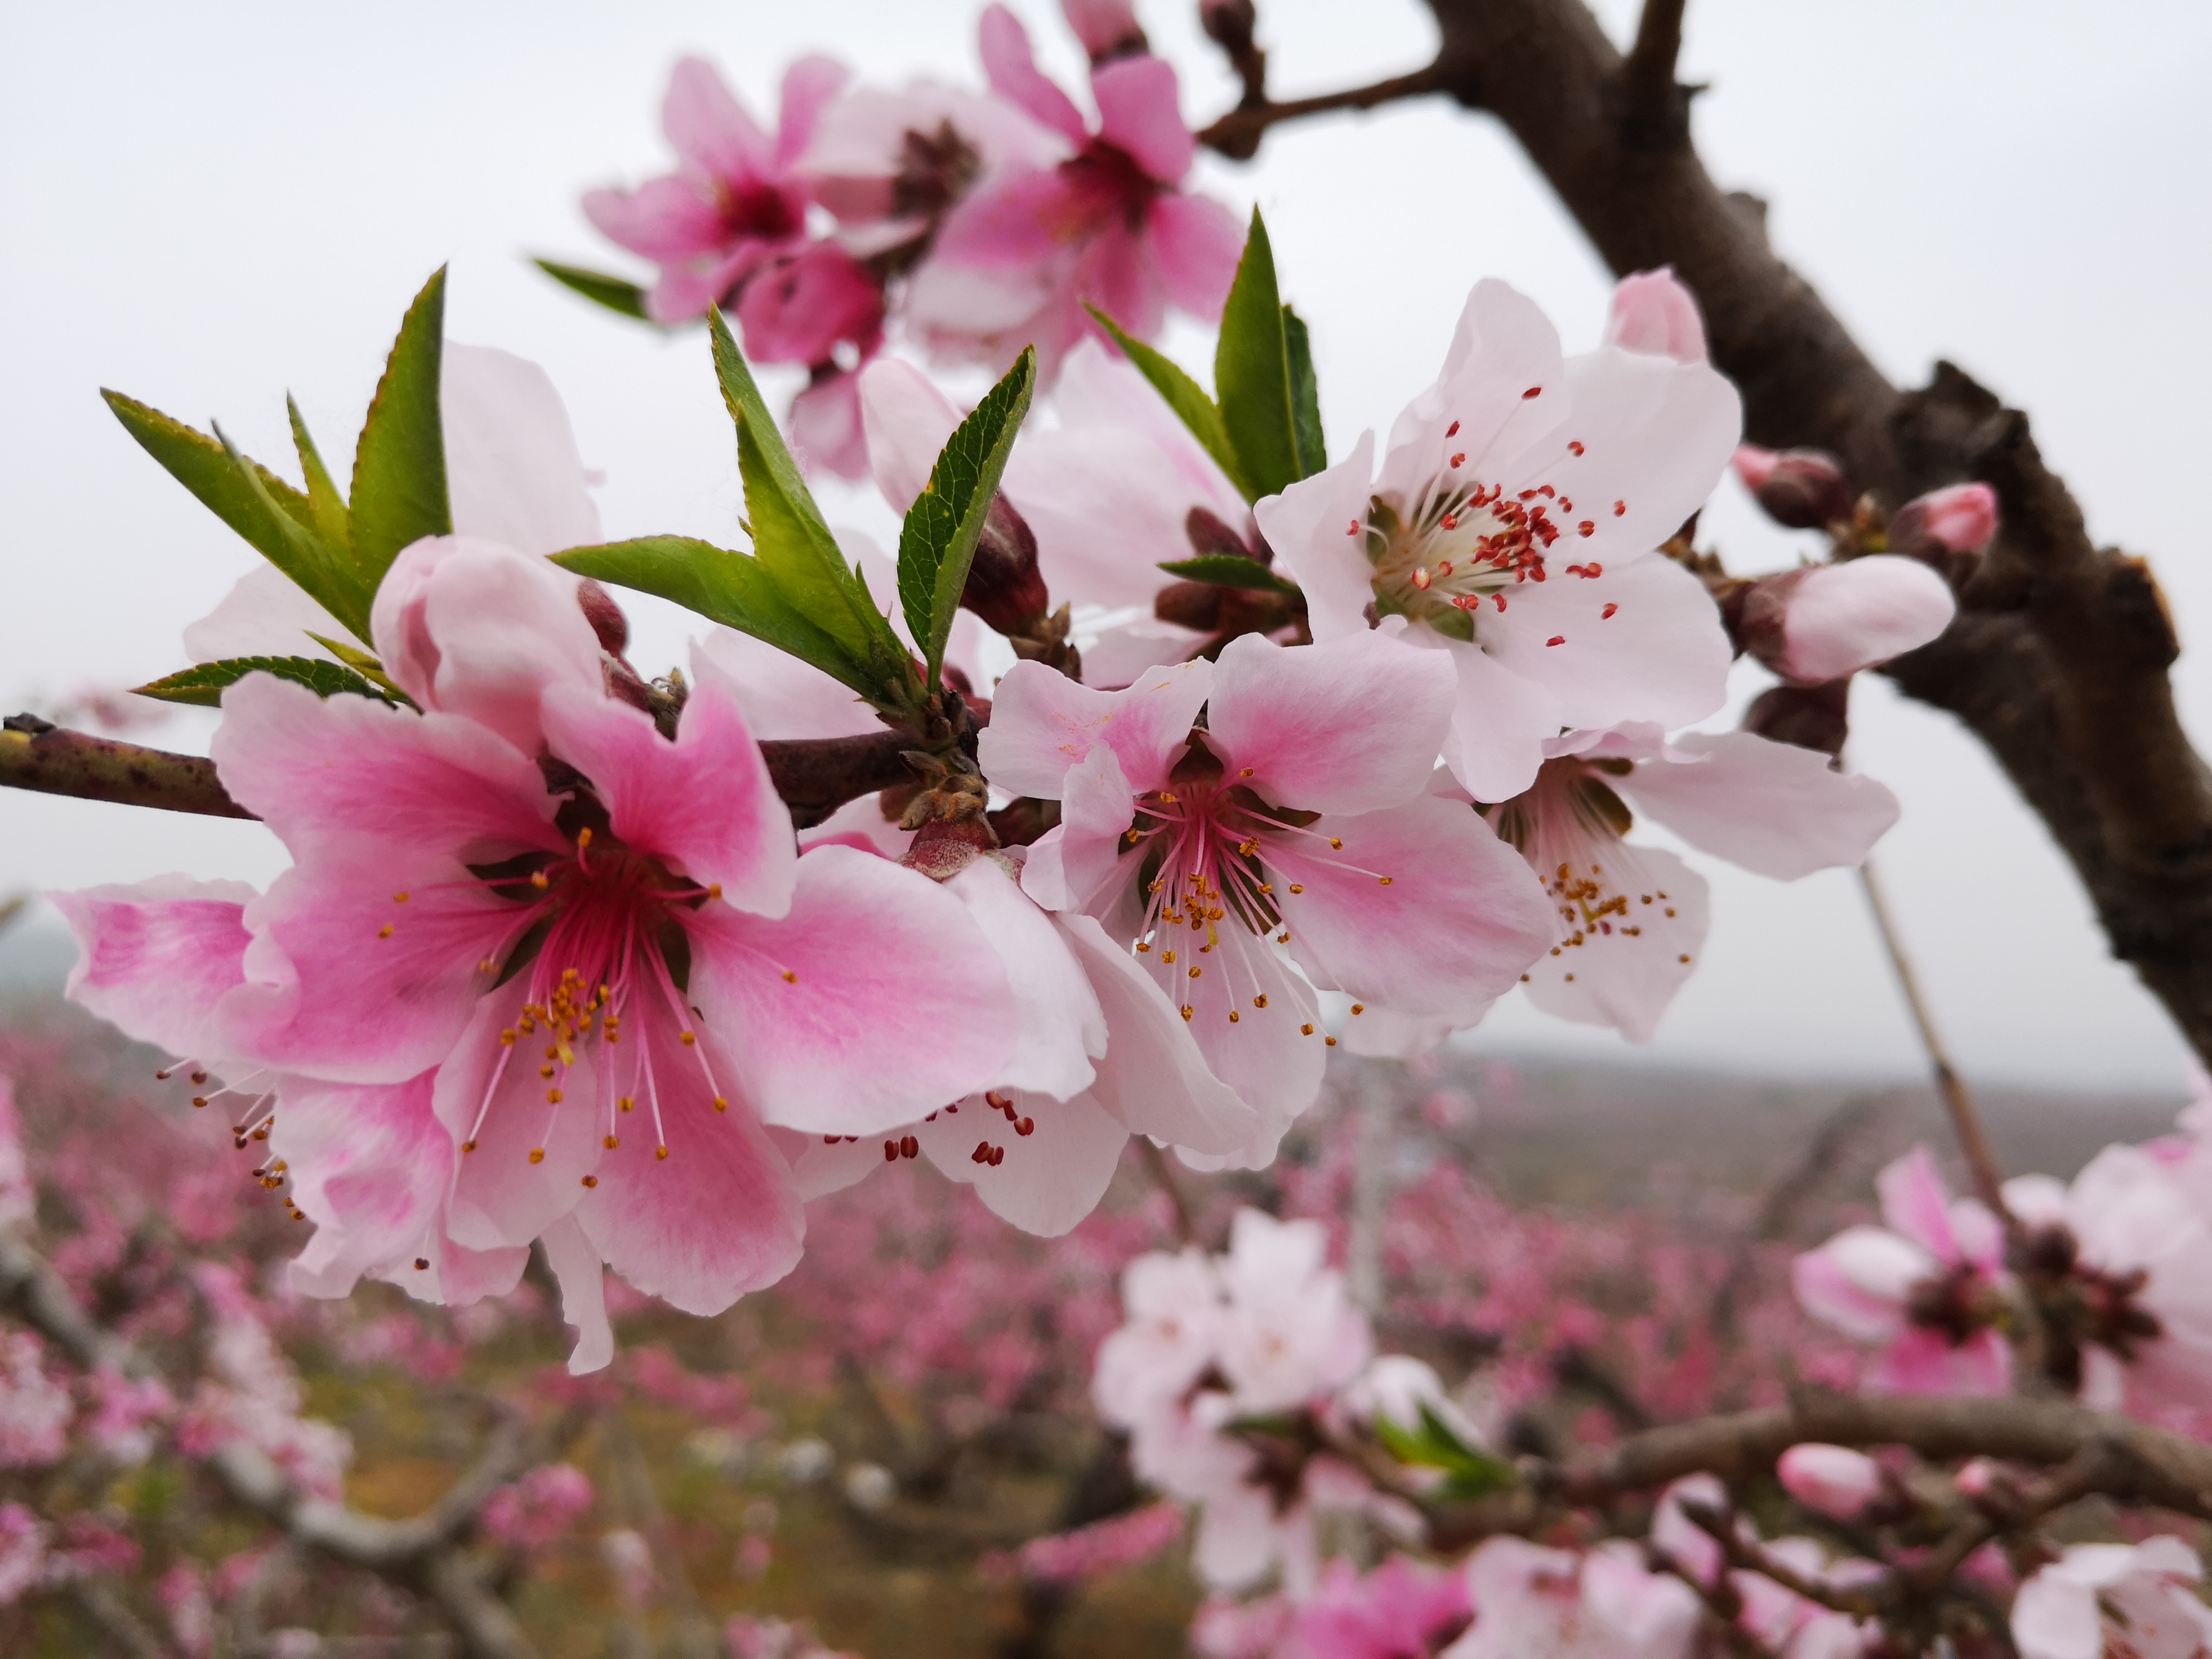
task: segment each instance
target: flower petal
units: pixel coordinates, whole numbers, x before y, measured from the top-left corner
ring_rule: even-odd
[[[1565,723],[1551,689],[1520,676],[1475,645],[1443,636],[1424,626],[1407,629],[1402,636],[1409,645],[1444,652],[1455,668],[1457,684],[1453,720],[1442,752],[1447,766],[1476,800],[1504,802],[1530,787],[1545,757],[1545,745]]]
[[[1950,1221],[1951,1198],[1926,1146],[1918,1146],[1886,1166],[1877,1175],[1875,1184],[1883,1220],[1891,1230],[1917,1244],[1947,1267],[1960,1266],[1966,1260]]]
[[[361,1276],[415,1255],[414,1245],[439,1219],[451,1180],[454,1144],[432,1109],[434,1073],[427,1072],[398,1084],[360,1085],[286,1079],[270,1133],[270,1152],[286,1164],[293,1200],[318,1225],[307,1249],[289,1265],[292,1286],[307,1295],[333,1298],[349,1295]]]
[[[1087,977],[1048,915],[1024,894],[1003,865],[988,857],[977,860],[944,886],[963,902],[1005,965],[1019,1015],[1013,1053],[994,1080],[994,1086],[1063,1101],[1089,1088],[1096,1073],[1091,1057],[1106,1051],[1108,1028]]]
[[[1228,207],[1208,197],[1172,191],[1158,196],[1146,211],[1144,246],[1151,270],[1158,278],[1172,304],[1207,324],[1218,324],[1239,261],[1245,232]]]
[[[714,178],[733,180],[768,169],[774,152],[769,141],[712,64],[697,57],[685,57],[676,64],[662,107],[663,132],[678,155],[696,169]]]
[[[282,572],[264,562],[238,580],[215,610],[184,629],[182,639],[187,657],[195,664],[259,655],[301,655],[336,659],[308,635],[345,640],[346,628]]]
[[[1568,441],[1559,428],[1574,409],[1566,395],[1566,375],[1556,331],[1534,301],[1503,282],[1491,277],[1478,283],[1468,295],[1437,382],[1412,402],[1393,425],[1376,489],[1408,505],[1420,498],[1455,454],[1466,453],[1469,475],[1517,489],[1522,481],[1516,474],[1529,453],[1549,453]]]
[[[960,423],[961,415],[932,381],[918,368],[901,359],[883,356],[860,371],[859,394],[870,466],[876,485],[894,512],[905,514],[928,483],[931,471],[947,440]]]
[[[1062,796],[1064,775],[1100,744],[1111,749],[1133,793],[1142,793],[1163,787],[1212,688],[1214,665],[1202,659],[1157,669],[1125,690],[1109,692],[1085,687],[1041,663],[1018,662],[998,684],[991,722],[979,738],[979,762],[990,781],[1012,793],[1056,799]]]
[[[600,1255],[574,1217],[565,1217],[549,1227],[542,1238],[547,1261],[561,1289],[562,1321],[577,1329],[577,1341],[568,1363],[571,1375],[583,1375],[603,1369],[613,1360],[614,1340],[605,1309],[604,1269]]]
[[[1374,602],[1373,570],[1363,532],[1374,486],[1374,436],[1364,431],[1351,453],[1332,466],[1255,504],[1253,513],[1260,531],[1306,595],[1310,628],[1316,642],[1364,632],[1370,626],[1366,613]]]
[[[1093,70],[1091,88],[1100,115],[1100,137],[1128,154],[1157,182],[1171,185],[1179,182],[1188,171],[1196,152],[1195,139],[1179,112],[1177,77],[1170,64],[1147,53],[1117,58]]]
[[[49,896],[70,927],[79,951],[65,989],[70,1000],[173,1056],[194,1058],[216,1070],[216,1007],[243,980],[243,960],[250,939],[243,921],[244,906],[258,896],[248,884],[228,881],[202,883],[180,874],[168,874],[132,885],[112,884]]]
[[[598,508],[586,487],[586,475],[566,408],[544,369],[507,351],[449,342],[444,347],[441,369],[440,403],[453,522],[456,534],[500,543],[527,556],[543,556],[604,540]]]
[[[1826,755],[1744,732],[1686,734],[1670,744],[1666,760],[1638,765],[1620,785],[1637,808],[1692,844],[1762,875],[1792,880],[1823,868],[1858,865],[1900,815],[1895,795],[1875,779],[1835,770]]]
[[[1085,143],[1089,135],[1084,118],[1066,94],[1036,68],[1029,37],[1020,21],[1001,4],[987,7],[979,22],[979,49],[989,84],[995,92],[1044,125],[1058,132],[1076,145]]]
[[[474,1141],[475,1151],[458,1153],[447,1225],[455,1242],[479,1249],[526,1244],[572,1212],[585,1193],[580,1180],[595,1168],[601,1155],[602,1081],[592,1064],[572,1066],[558,1075],[562,1101],[550,1103],[529,1033],[510,1046],[501,1042],[503,1030],[517,1029],[526,996],[526,981],[520,978],[481,1000],[467,1030],[438,1072],[433,1098],[437,1116],[458,1146]]]
[[[775,165],[780,171],[792,168],[809,147],[822,111],[840,93],[851,78],[848,68],[831,58],[814,53],[794,61],[785,72],[781,88],[779,125],[775,150]]]
[[[1016,1227],[1044,1238],[1063,1237],[1093,1211],[1112,1181],[1130,1132],[1086,1093],[1062,1100],[1014,1090],[1007,1095],[1019,1122],[1030,1126],[1026,1135],[976,1095],[963,1102],[958,1114],[938,1113],[910,1131],[939,1172],[953,1182],[971,1185],[988,1208]],[[1003,1149],[1005,1156],[996,1162],[978,1162],[974,1155],[983,1144]]]

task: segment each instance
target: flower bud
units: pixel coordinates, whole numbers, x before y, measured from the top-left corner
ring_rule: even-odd
[[[1984,483],[1974,483],[1946,487],[1917,498],[1898,511],[1890,526],[1891,548],[1899,553],[1922,554],[1931,548],[1954,553],[1978,553],[1989,545],[1999,524],[1995,489]]]
[[[1670,266],[1633,274],[1623,278],[1614,289],[1604,343],[1641,353],[1666,356],[1684,362],[1705,362],[1708,352],[1701,315],[1694,296],[1674,275]]]
[[[1739,634],[1744,647],[1785,678],[1803,685],[1836,680],[1916,648],[1942,634],[1955,612],[1955,603],[1945,580],[1921,562],[1893,556],[1874,556],[1792,571],[1756,581],[1741,605]]]
[[[604,651],[619,659],[626,653],[629,634],[626,617],[604,586],[594,579],[585,578],[578,584],[577,597],[580,606]]]
[[[1852,518],[1854,496],[1838,460],[1823,452],[1802,449],[1777,452],[1744,444],[1735,452],[1735,465],[1739,476],[1769,516],[1789,528],[1819,528]]]
[[[1147,40],[1128,0],[1060,0],[1065,20],[1083,45],[1092,64],[1097,65],[1117,58],[1140,53],[1147,49]]]
[[[959,603],[1000,634],[1013,637],[1030,635],[1049,611],[1049,595],[1038,566],[1037,544],[1034,532],[1003,493],[994,495]]]
[[[1814,1442],[1793,1445],[1783,1454],[1777,1465],[1777,1475],[1790,1494],[1806,1507],[1839,1521],[1851,1521],[1861,1516],[1884,1492],[1885,1479],[1880,1465],[1862,1453],[1839,1446]]]
[[[1848,735],[1847,706],[1850,679],[1844,678],[1814,685],[1781,684],[1771,688],[1754,701],[1746,713],[1742,729],[1755,735],[1835,757],[1839,755]]]

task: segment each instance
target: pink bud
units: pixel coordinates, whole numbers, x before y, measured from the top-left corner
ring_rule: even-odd
[[[1911,551],[1929,541],[1955,553],[1974,553],[1984,550],[1993,538],[1999,523],[1996,492],[1986,483],[1975,483],[1946,487],[1917,498],[1900,509],[1891,525],[1892,545],[1900,551]]]
[[[1670,266],[1655,270],[1634,273],[1622,279],[1614,290],[1604,343],[1636,352],[1668,356],[1680,362],[1702,363],[1707,357],[1705,334],[1698,303],[1689,289],[1674,277]]]
[[[1885,1480],[1880,1466],[1863,1454],[1840,1446],[1808,1442],[1790,1447],[1778,1462],[1777,1474],[1785,1489],[1802,1505],[1838,1520],[1848,1521],[1857,1518],[1882,1492]]]
[[[1823,452],[1801,449],[1775,452],[1745,444],[1735,453],[1735,464],[1740,477],[1770,518],[1791,528],[1821,528],[1851,517],[1855,497],[1837,459]]]
[[[1755,494],[1771,475],[1780,459],[1780,452],[1747,443],[1739,446],[1733,456],[1734,467],[1746,488]]]
[[[1948,625],[1956,609],[1949,587],[1936,572],[1912,559],[1875,555],[1840,563],[1813,567],[1759,580],[1742,606],[1740,635],[1745,647],[1785,678],[1803,684],[1835,680],[1902,654],[1940,635]]]
[[[1093,64],[1146,50],[1146,40],[1128,0],[1061,0],[1061,9],[1068,25],[1080,40]]]

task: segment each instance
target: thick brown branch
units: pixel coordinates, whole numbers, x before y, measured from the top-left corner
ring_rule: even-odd
[[[1196,135],[1199,143],[1233,159],[1248,159],[1256,152],[1261,137],[1267,129],[1281,122],[1340,109],[1368,110],[1392,101],[1449,91],[1455,80],[1441,59],[1424,69],[1362,87],[1294,100],[1248,104],[1230,112]]]
[[[1680,46],[1685,0],[1645,0],[1634,43],[1623,64],[1620,84],[1621,119],[1624,133],[1642,147],[1653,149],[1682,143],[1687,139],[1690,89],[1677,84],[1674,73]]]
[[[227,795],[211,761],[76,732],[19,714],[0,735],[0,787],[205,815],[251,818],[256,816]],[[847,801],[914,780],[902,757],[916,745],[912,735],[887,731],[849,738],[763,741],[759,745],[771,779],[799,829],[820,823]]]

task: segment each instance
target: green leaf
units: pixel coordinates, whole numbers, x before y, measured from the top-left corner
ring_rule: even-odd
[[[1419,1405],[1419,1427],[1411,1431],[1379,1414],[1373,1421],[1373,1431],[1386,1449],[1403,1464],[1442,1469],[1448,1477],[1438,1495],[1454,1500],[1469,1500],[1515,1485],[1520,1477],[1512,1464],[1468,1444],[1426,1401]]]
[[[417,294],[401,325],[358,441],[350,495],[351,557],[354,568],[372,595],[398,550],[417,540],[453,532],[439,398],[445,270],[441,267]]]
[[[926,697],[908,653],[876,605],[856,568],[847,565],[762,399],[720,308],[710,308],[708,320],[714,363],[724,400],[738,430],[738,459],[754,550],[753,562],[785,609],[835,641],[866,681],[838,675],[880,708],[915,714]]]
[[[386,692],[389,698],[412,705],[413,701],[385,671],[380,662],[373,653],[363,651],[346,642],[328,637],[311,630],[303,630],[313,640],[333,653],[341,662],[356,670]]]
[[[1144,375],[1249,501],[1255,497],[1243,481],[1241,465],[1231,445],[1218,404],[1189,374],[1161,352],[1131,336],[1097,307],[1086,305],[1092,316],[1107,331],[1133,366]]]
[[[327,547],[346,556],[350,563],[351,536],[349,515],[344,498],[339,494],[310,436],[295,400],[288,393],[287,408],[295,443],[307,487],[307,496],[315,530]]]
[[[1254,499],[1279,492],[1305,474],[1302,469],[1286,331],[1270,243],[1261,215],[1255,210],[1248,241],[1225,305],[1217,346],[1215,382],[1223,421],[1245,485]]]
[[[1274,574],[1270,568],[1255,560],[1229,553],[1216,553],[1159,563],[1159,569],[1184,580],[1231,588],[1296,595],[1303,590]]]
[[[1303,476],[1310,477],[1326,469],[1328,462],[1319,408],[1317,381],[1313,364],[1308,326],[1286,303],[1282,311],[1292,401],[1293,427]]]
[[[100,395],[133,438],[201,501],[307,592],[365,638],[367,606],[355,602],[359,595],[349,564],[316,534],[316,515],[309,498],[264,468],[236,455],[225,442],[196,430],[143,404],[110,390]]]
[[[255,656],[204,664],[134,689],[137,694],[170,702],[213,707],[220,705],[222,691],[252,672],[264,672],[307,687],[324,698],[343,694],[364,696],[387,702],[393,701],[368,679],[351,668],[319,658]]]
[[[757,559],[690,538],[663,536],[569,550],[554,556],[555,562],[578,574],[665,598],[701,615],[763,640],[825,672],[882,708],[888,705],[868,665],[788,600]],[[892,702],[890,712],[907,713],[907,703]]]
[[[617,276],[535,257],[532,261],[538,268],[565,287],[618,314],[643,321],[652,321],[645,307],[645,291],[639,284]]]
[[[933,466],[929,479],[905,516],[898,546],[898,584],[901,604],[909,630],[924,652],[926,685],[938,684],[945,648],[981,532],[1013,443],[1028,410],[1035,384],[1036,362],[1034,348],[1025,348],[1017,362],[951,434]]]

